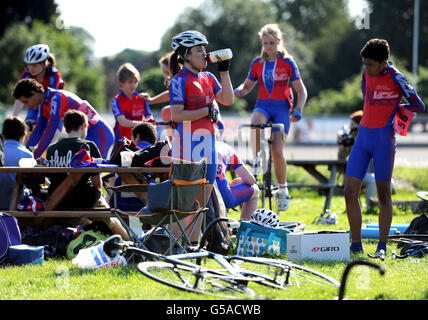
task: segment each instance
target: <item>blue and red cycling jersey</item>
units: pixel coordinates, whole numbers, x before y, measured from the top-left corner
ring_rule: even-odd
[[[54,67],[46,69],[46,73],[42,84],[45,90],[48,87],[55,89],[63,89],[65,84],[58,69]],[[37,110],[29,108],[27,112],[26,121],[30,120],[35,121],[37,120]],[[30,73],[27,66],[20,76],[20,80],[29,78],[36,79]]]
[[[186,68],[184,68],[172,78],[169,89],[170,99],[170,105],[184,105],[184,110],[192,110],[206,107],[213,104],[216,93],[221,90],[221,86],[215,76],[209,72],[201,72],[195,74]],[[214,134],[214,123],[209,118],[205,117],[191,122],[190,129],[192,133],[199,129],[207,129],[210,133]],[[183,131],[183,127],[182,123],[177,123],[177,130]],[[186,126],[185,131],[189,128]]]
[[[248,75],[248,80],[257,81],[259,86],[257,102],[253,112],[259,112],[265,115],[267,122],[280,123],[284,124],[284,131],[288,134],[290,126],[289,113],[293,106],[293,95],[289,83],[300,79],[299,69],[293,59],[289,57],[285,58],[279,53],[274,61],[264,61],[261,57],[257,57],[252,61]],[[276,128],[272,131],[280,130]]]
[[[409,104],[404,104],[403,106],[413,112],[424,112],[425,106],[415,91],[411,86],[406,78],[389,62],[387,67],[378,77],[369,77],[364,68],[362,78],[362,90],[364,101],[364,106],[363,115],[360,124],[365,127],[372,128],[380,128],[388,125],[392,126],[394,117],[403,96],[408,100]]]
[[[142,121],[146,116],[146,118],[152,115],[148,102],[141,98],[136,90],[134,93],[133,99],[129,99],[122,91],[113,98],[111,103],[113,115],[117,119],[118,116],[123,115],[127,120]],[[132,139],[132,127],[122,127],[116,119],[114,130],[116,141],[126,136],[128,139]]]
[[[46,71],[45,77],[42,84],[45,89],[48,87],[55,89],[63,89],[65,84],[58,69],[54,67],[50,68],[47,68]],[[31,78],[36,79],[30,73],[28,69],[29,68],[25,68],[20,77],[20,79],[24,79]]]
[[[215,150],[215,124],[208,117],[204,117],[197,120],[177,123],[176,128],[176,133],[173,138],[173,148],[172,152],[174,157],[179,157],[186,160],[195,162],[200,160],[205,157],[208,162],[206,178],[211,184],[214,182],[217,168],[217,156]],[[172,78],[169,88],[170,100],[170,106],[183,105],[185,110],[193,110],[203,108],[212,105],[216,94],[222,89],[216,77],[211,72],[200,72],[196,74],[186,68],[184,68]]]
[[[243,165],[242,161],[232,147],[222,141],[216,141],[217,163],[217,168],[216,181],[226,207],[227,208],[232,208],[242,204],[250,199],[254,192],[254,188],[250,185],[243,183],[230,186],[226,174],[229,168],[235,170]]]
[[[425,106],[415,91],[404,76],[396,69],[389,62],[387,68],[379,75],[375,77],[369,76],[364,68],[362,79],[362,90],[364,101],[364,106],[363,115],[359,127],[357,138],[348,160],[346,175],[362,179],[366,173],[371,159],[373,159],[375,177],[377,181],[390,181],[392,175],[394,164],[396,148],[396,144],[395,133],[393,123],[402,98],[404,97],[408,100],[409,104],[403,104],[404,107],[413,112],[424,112]]]
[[[102,119],[98,113],[88,102],[83,100],[73,93],[63,90],[50,89],[49,87],[45,89],[45,99],[42,105],[39,106],[36,126],[28,141],[27,146],[32,147],[37,146],[34,152],[34,157],[39,158],[51,142],[57,129],[61,125],[65,112],[71,109],[79,110],[87,115],[89,124],[87,139],[95,142],[100,150],[101,154],[105,158],[110,147],[114,140],[113,131],[106,122]]]
[[[253,81],[257,81],[259,86],[258,96],[258,100],[290,101],[291,89],[288,83],[300,79],[300,74],[297,66],[293,59],[289,57],[285,58],[278,54],[274,62],[265,61],[260,57],[255,58],[251,63],[248,78]]]

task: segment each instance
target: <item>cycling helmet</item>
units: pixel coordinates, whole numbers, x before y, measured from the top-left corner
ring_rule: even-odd
[[[49,54],[49,46],[45,44],[36,44],[27,49],[24,58],[25,63],[29,64],[38,63],[44,61],[48,58]]]
[[[264,226],[277,227],[279,226],[279,219],[277,214],[271,210],[262,208],[263,209],[256,209],[251,215],[251,222],[260,225]]]
[[[184,47],[189,48],[199,45],[208,45],[208,42],[205,36],[201,33],[197,31],[193,30],[190,30],[183,32],[173,37],[172,42],[172,48],[175,52],[180,46]]]

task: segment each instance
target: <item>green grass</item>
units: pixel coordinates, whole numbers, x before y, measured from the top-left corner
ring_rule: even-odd
[[[203,300],[220,299],[216,297],[192,294],[173,289],[155,282],[141,275],[134,265],[103,270],[80,270],[70,260],[56,259],[49,259],[39,266],[5,267],[0,268],[0,300],[179,300]],[[391,249],[398,250],[395,242],[388,242],[388,255],[385,261],[372,260],[385,266],[386,274],[381,277],[377,271],[364,266],[355,267],[350,274],[345,296],[349,300],[375,300],[379,299],[394,300],[428,300],[428,257],[397,260],[391,259]],[[325,198],[314,191],[292,189],[291,193],[293,200],[289,210],[280,214],[281,221],[299,221],[306,224],[306,230],[349,230],[343,196],[334,196],[331,205],[331,211],[336,212],[339,218],[337,225],[313,225],[313,221],[321,213]],[[255,285],[253,289],[260,295],[268,299],[283,300],[333,300],[339,294],[336,288],[323,288],[319,289],[290,287],[283,290],[271,289]],[[411,187],[404,189],[397,188],[392,200],[418,200],[415,193],[420,190],[428,190],[428,178],[425,169],[395,168],[394,177],[400,180],[406,180]],[[320,271],[340,281],[346,262],[329,261],[321,262],[306,260],[299,263],[310,268]],[[394,207],[393,223],[408,223],[418,215],[409,210]],[[377,210],[370,212],[363,211],[363,223],[377,222],[378,214]],[[290,170],[289,175],[295,180],[311,182],[304,172]],[[363,240],[366,252],[375,252],[377,241]],[[231,218],[239,218],[239,212],[229,211]],[[367,257],[363,254],[351,255],[351,259]]]

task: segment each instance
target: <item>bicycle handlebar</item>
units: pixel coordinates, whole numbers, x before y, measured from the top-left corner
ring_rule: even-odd
[[[173,126],[173,121],[171,120],[169,121],[155,121],[154,124],[157,125],[166,125]]]

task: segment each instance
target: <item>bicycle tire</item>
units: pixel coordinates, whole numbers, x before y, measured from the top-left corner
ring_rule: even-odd
[[[255,297],[255,292],[232,276],[223,275],[217,272],[213,272],[205,268],[192,267],[173,263],[161,262],[142,262],[137,265],[138,271],[149,278],[160,283],[183,291],[200,294],[206,294],[229,298],[241,298],[245,296]]]
[[[274,286],[283,288],[296,285],[298,288],[302,285],[330,286],[339,287],[340,283],[333,278],[315,270],[299,265],[290,262],[285,260],[256,257],[251,257],[233,256],[229,259],[232,264],[240,263],[240,268],[256,272],[266,280],[260,284],[269,285],[269,283],[276,285]]]

